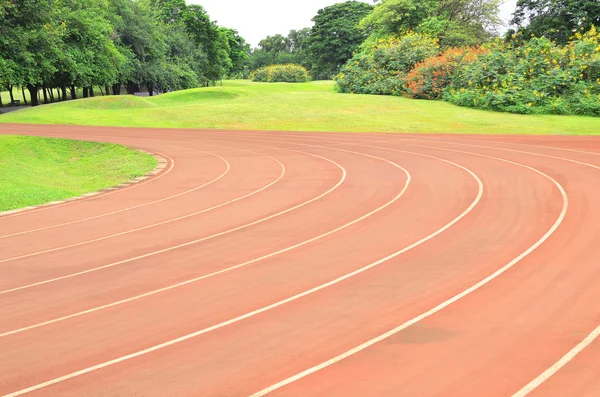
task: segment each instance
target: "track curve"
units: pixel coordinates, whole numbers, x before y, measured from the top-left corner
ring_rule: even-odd
[[[182,396],[264,395],[367,396],[398,395],[439,396],[519,396],[598,395],[600,307],[596,302],[600,291],[600,204],[600,142],[599,138],[360,134],[172,130],[47,126],[3,125],[0,132],[114,142],[166,155],[170,162],[169,172],[122,191],[0,218],[0,395],[97,396],[109,395]]]

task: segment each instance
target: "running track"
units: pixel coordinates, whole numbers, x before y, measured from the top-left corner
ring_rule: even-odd
[[[66,204],[0,217],[0,395],[69,396],[405,396],[600,396],[600,222],[600,138],[516,137],[239,132],[0,125],[0,132],[115,142],[163,154],[169,165],[160,175],[129,188]]]

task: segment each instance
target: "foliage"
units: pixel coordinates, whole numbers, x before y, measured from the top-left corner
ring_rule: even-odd
[[[372,13],[365,17],[361,22],[361,27],[373,30],[373,34],[378,37],[396,36],[408,31],[413,31],[438,38],[442,47],[473,45],[479,44],[486,40],[496,29],[500,22],[498,15],[499,11],[500,0],[381,0],[375,7]]]
[[[269,65],[294,63],[302,65],[306,67],[310,66],[310,61],[304,47],[304,43],[310,32],[310,28],[306,28],[299,30],[291,30],[287,37],[280,34],[269,36],[259,42],[259,46],[252,53],[249,62],[249,68],[253,71]]]
[[[442,53],[436,56],[430,57],[421,62],[416,64],[412,70],[406,75],[405,82],[406,82],[405,95],[410,98],[425,99],[437,99],[441,98],[444,91],[451,84],[453,75],[456,68],[460,65],[468,64],[476,61],[479,56],[488,52],[486,49],[469,47],[457,48],[455,47],[447,49]]]
[[[37,105],[41,89],[45,101],[54,100],[54,88],[58,88],[59,100],[67,100],[67,88],[76,99],[77,87],[82,87],[84,96],[93,95],[93,86],[118,94],[124,85],[131,94],[145,86],[151,94],[155,91],[167,91],[194,87],[229,75],[246,73],[250,48],[236,31],[215,25],[201,6],[187,5],[184,0],[0,0],[0,85],[12,93],[13,87],[27,87],[32,104]]]
[[[252,73],[251,80],[255,82],[266,82],[273,83],[280,82],[297,83],[308,82],[309,77],[307,69],[300,65],[294,64],[286,64],[284,65],[272,65],[264,67]]]
[[[519,0],[512,21],[525,36],[533,34],[537,36],[544,36],[554,40],[560,44],[567,44],[574,33],[588,31],[593,26],[600,27],[600,1],[594,0]]]
[[[520,34],[516,35],[514,40],[509,42],[498,40],[486,46],[490,52],[479,57],[476,61],[461,65],[454,77],[452,87],[447,92],[445,96],[448,101],[459,105],[494,110],[528,114],[538,114],[542,113],[587,115],[600,116],[600,34],[593,28],[583,35],[579,33],[565,46],[560,46],[546,37],[534,37],[524,42],[519,40]]]
[[[358,27],[360,21],[371,12],[372,6],[363,2],[347,1],[321,9],[313,19],[314,25],[309,35],[303,43],[312,61],[311,72],[315,79],[328,79],[335,75],[339,70],[351,57],[368,35],[367,31]]]
[[[335,79],[341,93],[353,93],[387,95],[401,95],[404,89],[405,81],[405,75],[412,69],[414,65],[432,56],[436,55],[439,51],[437,40],[417,33],[409,33],[400,38],[381,39],[368,46],[363,46],[362,51],[354,56],[342,69]]]

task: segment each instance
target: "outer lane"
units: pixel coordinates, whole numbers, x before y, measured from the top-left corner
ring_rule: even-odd
[[[511,171],[502,167],[498,168],[467,159],[465,156],[443,155],[472,168],[481,175],[486,185],[493,186],[484,211],[476,215],[470,230],[461,227],[453,229],[452,236],[432,242],[429,252],[422,250],[409,254],[412,260],[432,266],[429,272],[415,274],[413,279],[400,279],[397,285],[410,286],[411,294],[403,293],[399,295],[392,291],[386,290],[381,283],[371,284],[370,276],[361,276],[352,282],[352,288],[338,287],[329,292],[310,299],[313,308],[308,304],[297,303],[287,308],[282,308],[273,313],[234,327],[229,331],[220,331],[180,348],[171,348],[168,352],[123,364],[118,368],[99,371],[76,380],[67,382],[41,392],[50,395],[57,392],[62,395],[83,393],[91,395],[102,392],[109,383],[116,385],[114,390],[127,393],[144,391],[144,394],[178,392],[184,395],[189,393],[196,394],[200,391],[206,391],[205,395],[221,395],[225,392],[235,395],[253,392],[258,388],[268,385],[268,378],[276,381],[279,373],[284,373],[294,368],[300,368],[306,363],[316,363],[315,357],[325,357],[336,350],[336,346],[348,346],[366,336],[375,334],[377,329],[381,329],[393,319],[398,310],[415,310],[428,301],[435,301],[435,297],[464,284],[485,268],[475,270],[475,265],[483,259],[487,269],[495,264],[490,259],[490,253],[502,246],[497,238],[504,238],[511,250],[516,250],[527,244],[531,236],[543,229],[545,222],[538,223],[533,219],[551,211],[544,203],[550,203],[544,191],[541,184],[517,173],[511,176]],[[219,293],[222,281],[210,281],[210,290],[205,291],[206,296],[213,296],[217,317],[209,315],[206,319],[207,324],[218,322],[218,315],[227,314],[227,309],[219,309],[219,304],[239,310],[253,305],[252,299],[267,300],[295,288],[298,281],[304,278],[307,287],[318,281],[310,273],[325,266],[329,267],[333,265],[332,270],[343,270],[347,265],[342,266],[332,259],[337,249],[346,249],[350,247],[364,247],[365,255],[376,256],[398,245],[398,241],[388,241],[390,231],[406,233],[406,237],[418,234],[420,221],[423,226],[431,226],[442,217],[451,213],[448,208],[456,209],[459,205],[448,192],[453,192],[454,197],[459,198],[459,192],[469,190],[464,183],[457,184],[455,179],[449,176],[453,173],[446,168],[437,172],[430,162],[424,162],[420,165],[408,156],[399,156],[412,173],[414,169],[427,170],[439,180],[424,179],[424,175],[414,179],[419,182],[427,180],[427,188],[438,200],[431,202],[427,201],[427,195],[410,196],[409,205],[403,212],[387,211],[387,216],[372,219],[368,228],[354,228],[351,232],[317,247],[321,250],[303,249],[299,255],[297,266],[283,258],[273,262],[272,266],[262,266],[236,274],[233,279],[228,279],[231,286],[239,286],[242,279],[253,285],[254,289],[241,289],[230,287],[234,290],[227,298]],[[136,306],[110,316],[91,317],[83,323],[75,323],[73,329],[60,327],[56,330],[56,335],[73,333],[69,340],[76,340],[78,332],[83,335],[85,328],[101,324],[101,342],[97,348],[108,347],[119,335],[110,336],[109,328],[117,324],[122,325],[124,318],[134,318],[142,313],[149,313],[156,307],[164,307],[163,313],[167,313],[168,308],[197,298],[208,303],[197,291],[191,290],[185,293],[176,293],[150,304]],[[324,145],[334,142],[360,143],[373,144],[370,137],[362,136],[341,135],[335,138],[330,135],[309,134],[305,139],[298,134],[282,134],[270,140],[273,145],[276,141],[287,142],[295,148],[301,150],[308,150],[305,145]],[[392,387],[397,381],[397,373],[381,371],[382,364],[393,363],[393,359],[389,358],[370,363],[366,361],[361,366],[366,377],[375,381],[370,375],[381,373],[381,379],[378,383]],[[224,145],[236,142],[242,143],[254,139],[259,144],[266,144],[262,139],[271,135],[259,133],[253,135],[248,133],[240,134],[234,133],[226,137],[212,133],[201,133],[204,137]],[[394,179],[383,176],[374,168],[366,167],[363,175],[357,180],[364,181],[356,186],[357,192],[370,186],[391,182],[393,187]],[[452,275],[442,276],[447,269],[447,265],[440,262],[436,256],[430,256],[431,250],[443,252],[452,252],[453,258],[463,265],[454,268]],[[184,330],[190,318],[191,308],[172,313],[174,325],[170,332],[174,335]],[[497,182],[499,177],[505,178],[507,186],[511,184],[519,188],[519,195],[511,196],[512,206],[495,202],[507,198],[507,193],[502,184]],[[484,342],[487,335],[475,332],[479,329],[479,323],[475,320],[467,329],[474,332],[472,338],[477,340],[478,349],[485,350],[480,346],[495,346],[493,342]],[[24,336],[23,344],[33,340],[37,353],[50,351],[40,332],[39,336]],[[557,171],[556,163],[547,159],[538,159],[532,162],[528,157],[526,161],[545,170]],[[279,291],[265,282],[274,278],[278,283],[287,272],[288,267],[299,269],[289,274],[290,282],[281,284]],[[340,197],[334,205],[333,200],[328,202],[318,214],[325,214],[326,208],[336,208],[339,203],[353,204],[350,195],[346,192],[346,198]],[[499,151],[488,151],[490,155],[523,161],[528,156],[503,153]],[[301,225],[303,219],[310,211],[302,215],[286,217],[281,223],[291,225]],[[284,225],[273,229],[268,223],[257,236],[268,237],[275,231],[286,230]],[[397,147],[405,150],[415,150],[439,156],[441,152],[431,151],[427,149],[407,146],[403,143]],[[387,266],[377,272],[384,280],[395,274],[393,267]],[[468,238],[469,232],[481,240],[491,245],[474,248],[472,244],[473,239]],[[429,219],[423,217],[428,211],[414,213],[414,218],[407,217],[414,211],[429,209],[441,210]],[[431,348],[441,354],[443,350],[435,346],[417,346],[414,354],[421,354]],[[481,366],[481,372],[489,368],[489,373],[503,373],[502,367],[495,368],[493,363],[487,362],[489,367]],[[345,380],[357,378],[353,372],[342,371],[338,379]],[[160,273],[159,266],[149,274],[147,280],[140,284],[144,286]],[[223,240],[235,247],[242,237],[237,235]],[[455,373],[472,373],[465,364],[454,367]],[[491,381],[485,385],[493,388],[484,390],[499,392],[505,389]],[[240,252],[251,249],[261,239],[255,239],[240,248]],[[534,356],[529,373],[534,373],[533,368],[542,368],[546,360],[537,363]],[[315,310],[335,310],[330,314],[315,319]],[[574,313],[577,317],[590,319],[590,311],[580,310]],[[565,172],[559,176],[563,182],[572,180],[573,171]],[[371,149],[352,147],[352,150],[360,150],[384,156],[384,152]],[[163,374],[179,381],[165,389],[160,384],[168,384],[167,378],[163,378]],[[573,238],[574,232],[571,229],[559,238],[565,242]],[[584,275],[589,273],[582,272],[580,278],[587,288],[592,288],[592,280],[585,279]],[[346,261],[360,260],[355,249],[349,253]],[[161,319],[149,317],[146,325],[137,327],[150,327]],[[365,167],[354,159],[346,158],[345,163],[355,162],[358,171]],[[149,131],[149,141],[161,141],[154,131]],[[349,395],[359,389],[348,384],[349,389],[339,389]],[[578,179],[587,180],[594,177],[592,172],[581,174]],[[448,190],[444,193],[443,183],[454,184],[455,190]],[[331,219],[323,222],[323,226],[329,225],[340,216],[332,214]],[[524,234],[509,235],[512,228],[518,227]],[[576,206],[586,208],[586,202],[576,198]],[[173,141],[189,139],[189,131]],[[441,375],[445,372],[436,368],[429,372]],[[321,338],[307,338],[303,333],[314,336],[316,331]],[[366,194],[365,203],[375,203],[370,196]],[[309,267],[299,266],[303,263],[318,266],[313,270]],[[344,325],[339,319],[343,312],[347,318]],[[545,317],[539,324],[547,324],[552,318]],[[389,139],[389,136],[376,136],[373,140]],[[212,381],[198,384],[203,376]],[[239,350],[249,344],[253,347],[243,352]],[[228,382],[236,378],[236,387],[231,386]],[[522,150],[530,150],[545,151],[546,149],[522,148]],[[477,304],[486,307],[487,303],[480,299]],[[167,334],[155,335],[157,342]],[[567,251],[565,258],[572,258],[572,251]],[[585,185],[579,185],[575,189],[587,190]],[[458,345],[463,352],[471,347]],[[330,156],[333,151],[323,151],[323,155]],[[504,205],[506,215],[497,209]],[[262,329],[259,333],[262,337],[256,338],[256,329]],[[527,204],[527,197],[538,197]],[[286,323],[295,328],[280,328]],[[582,147],[571,143],[569,149]],[[41,356],[51,358],[52,354],[45,353]],[[502,332],[497,332],[498,337],[507,336]],[[151,341],[148,337],[139,336],[147,342]],[[307,232],[311,230],[310,225],[304,225]],[[81,296],[74,288],[73,296]],[[189,323],[192,330],[199,325]],[[527,226],[526,217],[533,217]],[[376,240],[382,240],[379,246],[374,245]],[[227,256],[224,250],[219,261]],[[398,225],[402,225],[406,230],[402,232]],[[89,280],[89,285],[94,285],[95,280]],[[291,362],[288,357],[299,357]],[[133,335],[133,329],[124,333]],[[557,349],[552,349],[552,355],[556,355]],[[548,298],[549,302],[553,302],[557,298]],[[469,319],[472,313],[467,311],[466,315]],[[198,376],[198,371],[201,367],[202,376]],[[569,156],[579,156],[574,151]],[[541,304],[547,304],[546,299],[542,299]],[[336,378],[328,376],[328,382]],[[585,269],[592,270],[590,263]],[[390,194],[384,192],[382,199]],[[369,390],[374,395],[379,395],[373,390]],[[398,139],[395,143],[400,144],[402,139]],[[507,320],[513,314],[506,314]],[[509,363],[514,358],[510,358],[505,362]],[[350,295],[344,296],[346,289]],[[363,300],[369,304],[359,304]],[[373,311],[371,307],[377,307],[377,311]],[[540,342],[540,346],[544,346],[546,342]],[[443,181],[440,176],[449,179]],[[504,284],[504,279],[497,282]],[[417,385],[424,385],[417,380]],[[335,147],[351,148],[337,145]],[[492,228],[501,224],[505,226]],[[344,256],[338,258],[343,262]],[[364,236],[371,238],[365,241]],[[442,197],[448,202],[438,199]],[[249,238],[253,238],[251,230]],[[118,347],[112,351],[117,353]],[[195,363],[191,367],[190,360]],[[422,284],[420,289],[415,286]],[[44,378],[39,374],[35,377]],[[586,155],[587,160],[592,155]],[[331,343],[337,338],[337,343]],[[259,385],[262,378],[264,383]],[[241,280],[235,282],[236,277]],[[0,358],[0,365],[4,364]],[[253,276],[256,280],[250,281]],[[575,223],[582,220],[578,218]],[[263,291],[266,284],[268,288]],[[283,318],[287,319],[281,324]],[[293,233],[290,238],[295,237]],[[332,319],[337,316],[337,320]]]

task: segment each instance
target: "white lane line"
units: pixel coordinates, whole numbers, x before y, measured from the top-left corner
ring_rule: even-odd
[[[433,142],[441,144],[464,146],[470,147],[483,148],[493,150],[500,150],[531,155],[548,158],[560,160],[600,170],[600,166],[572,159],[550,155],[534,152],[519,150],[487,145],[479,145],[464,143],[461,142],[464,140],[456,140],[448,141],[434,140],[436,141],[414,138],[401,138],[406,141],[412,141],[425,142],[429,143]],[[557,148],[533,145],[525,145],[517,144],[522,146],[546,148],[562,150],[561,148]],[[465,140],[463,141],[484,142],[479,140]],[[584,153],[592,154],[592,152],[586,152]],[[573,151],[568,149],[563,149],[566,150]],[[504,141],[499,143],[505,143]]]
[[[154,295],[197,282],[212,277],[232,271],[290,251],[331,235],[339,231],[349,227],[381,211],[394,203],[403,196],[409,185],[411,177],[407,170],[388,160],[382,159],[400,169],[405,173],[407,180],[402,190],[390,201],[370,212],[354,220],[332,230],[302,242],[277,251],[231,267],[217,271],[191,279],[129,298],[76,313],[57,318],[3,333],[0,334],[0,338],[37,328],[84,315],[120,305]],[[443,159],[417,153],[405,152],[435,159],[454,165],[469,172],[469,170],[459,165]],[[363,153],[356,152],[358,155]]]
[[[556,180],[542,172],[532,167],[519,163],[491,156],[484,155],[476,153],[433,147],[418,145],[422,147],[461,153],[493,159],[526,168],[550,180],[558,189],[563,199],[563,206],[559,216],[551,228],[533,245],[524,252],[507,264],[498,270],[469,288],[443,302],[426,312],[407,321],[395,328],[347,351],[337,356],[303,371],[286,379],[268,387],[251,395],[251,397],[258,397],[263,396],[332,365],[364,350],[439,312],[459,300],[484,286],[506,272],[536,249],[548,239],[558,228],[563,221],[566,215],[568,207],[568,199],[565,190]]]
[[[600,335],[600,326],[593,331],[582,341],[549,368],[528,384],[512,396],[515,397],[524,397],[526,396],[546,381],[566,365],[587,347],[595,341]]]
[[[284,177],[286,170],[284,165],[279,161],[273,157],[246,150],[238,149],[234,149],[250,153],[267,158],[274,161],[281,167],[281,175],[275,180],[257,190],[245,195],[211,207],[189,214],[157,223],[138,228],[132,229],[122,232],[68,245],[13,257],[0,260],[0,264],[11,261],[32,257],[76,247],[110,239],[132,233],[152,228],[196,216],[225,206],[252,196],[267,189],[277,183]],[[226,170],[218,177],[209,182],[206,186],[219,180],[225,176],[230,170],[230,164],[223,158],[226,164]],[[182,148],[194,152],[198,152],[195,150]]]
[[[174,246],[124,260],[112,263],[94,268],[42,281],[0,291],[0,295],[6,294],[43,285],[86,274],[117,266],[123,264],[150,257],[192,245],[218,237],[256,225],[303,207],[324,197],[337,189],[346,180],[347,174],[346,169],[337,163],[324,157],[310,153],[303,152],[289,149],[284,149],[306,154],[318,158],[322,159],[336,166],[342,171],[342,175],[339,181],[330,189],[316,197],[280,212],[258,220],[221,232],[198,239]]]
[[[480,179],[473,173],[467,170],[476,180],[479,187],[477,196],[471,205],[461,214],[449,223],[435,232],[411,245],[395,253],[348,274],[342,276],[334,280],[257,310],[204,329],[125,356],[124,356],[56,378],[52,380],[3,396],[4,397],[13,397],[21,395],[47,387],[85,374],[135,358],[185,341],[212,331],[254,316],[296,300],[341,282],[354,276],[360,274],[385,262],[431,239],[445,231],[469,213],[477,204],[480,200],[483,194],[483,185]],[[410,179],[408,179],[403,190],[405,192],[410,183]],[[351,151],[333,148],[326,148],[329,149],[353,153]],[[382,160],[395,164],[398,168],[402,169],[399,165],[383,158]],[[376,158],[375,156],[364,154],[363,155]]]
[[[154,151],[152,152],[167,159],[171,164],[167,170],[156,175],[157,176],[152,177],[145,181],[127,187],[104,193],[77,200],[75,200],[55,205],[37,208],[30,211],[24,211],[9,215],[4,215],[0,217],[0,221],[6,219],[18,216],[26,215],[43,211],[57,208],[76,203],[87,202],[95,199],[107,197],[107,196],[125,191],[144,185],[154,182],[170,173],[175,168],[175,160],[163,153]],[[4,238],[1,235],[0,238]]]
[[[199,190],[211,184],[223,176],[219,177],[201,185],[168,197],[138,205],[90,217],[45,227],[23,231],[6,235],[0,236],[0,239],[2,239],[37,232],[80,223],[121,213],[148,206],[176,198]],[[218,158],[222,161],[226,161],[221,157],[213,153],[207,152],[202,152]],[[105,195],[101,195],[103,198]]]

